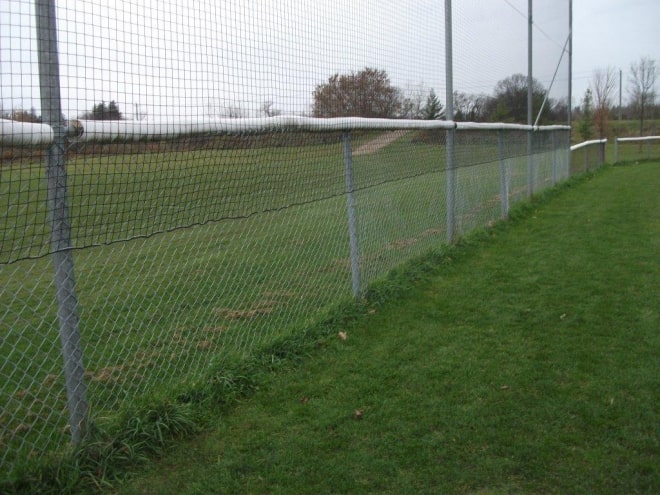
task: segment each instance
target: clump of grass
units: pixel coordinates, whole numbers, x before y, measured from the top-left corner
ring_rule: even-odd
[[[62,454],[45,458],[41,463],[18,472],[16,480],[0,487],[0,494],[34,494],[53,495],[95,493],[111,487],[124,477],[127,471],[140,465],[149,459],[160,456],[173,441],[188,436],[199,429],[195,411],[188,405],[165,400],[156,403],[140,405],[124,410],[119,417],[111,420],[98,419],[96,423],[90,424],[80,445]]]

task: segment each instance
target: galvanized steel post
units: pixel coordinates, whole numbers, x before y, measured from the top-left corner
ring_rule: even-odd
[[[71,247],[71,225],[69,215],[65,161],[65,144],[66,130],[61,109],[56,23],[55,0],[36,0],[36,20],[41,107],[43,122],[51,126],[54,133],[54,140],[47,152],[46,163],[48,220],[50,224],[52,257],[55,273],[56,298],[58,306],[59,332],[62,350],[72,442],[76,446],[82,439],[88,408],[79,330],[78,304],[75,289],[74,267]]]
[[[508,218],[509,205],[508,190],[508,180],[504,156],[504,141],[503,130],[498,130],[498,146],[499,164],[500,186],[501,209],[502,217],[504,219]]]
[[[618,137],[615,137],[614,140],[614,163],[617,163],[618,161]]]
[[[553,187],[557,182],[557,167],[558,169],[557,160],[557,146],[556,131],[551,131],[551,136],[552,158],[551,180]]]
[[[360,277],[359,254],[359,247],[357,229],[357,223],[355,209],[354,183],[352,154],[351,141],[351,135],[349,131],[345,131],[343,135],[345,169],[347,200],[348,222],[349,232],[350,260],[352,279],[352,289],[354,297],[358,298],[360,294]]]

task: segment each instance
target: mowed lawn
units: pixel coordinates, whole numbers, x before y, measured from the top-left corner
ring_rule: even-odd
[[[558,190],[515,215],[512,221],[471,237],[457,247],[436,254],[412,267],[415,278],[399,275],[387,283],[410,286],[403,297],[380,304],[375,295],[361,316],[347,323],[300,364],[269,375],[254,395],[212,420],[204,432],[180,445],[112,493],[135,494],[269,494],[378,493],[415,494],[596,493],[601,494],[660,493],[660,302],[660,163],[646,163],[608,168]]]

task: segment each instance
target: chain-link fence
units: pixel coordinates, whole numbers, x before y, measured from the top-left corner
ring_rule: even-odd
[[[458,52],[457,91],[447,91],[445,75],[452,74],[443,30],[446,2],[243,2],[68,2],[4,0],[0,3],[2,133],[0,141],[0,394],[2,401],[0,448],[4,477],[20,465],[80,441],[80,426],[85,420],[111,415],[139,397],[176,394],[194,388],[212,368],[249,355],[255,349],[306,327],[340,302],[361,295],[370,284],[396,266],[477,228],[507,217],[510,206],[570,176],[569,128],[561,125],[475,124],[457,121],[485,120],[478,93],[468,93],[471,81],[497,80],[527,69],[525,55],[510,65],[510,51],[476,77],[464,64],[488,64],[462,44]],[[561,94],[540,113],[543,124],[562,121]],[[452,97],[454,119],[443,120],[441,96],[443,90]],[[514,33],[527,28],[526,20],[510,20],[512,2],[501,2]],[[567,8],[551,9],[552,1],[540,11],[566,18]],[[520,121],[496,105],[489,115]],[[491,47],[496,40],[469,36],[473,44]],[[361,95],[349,111],[343,106],[352,95]],[[468,1],[458,11],[459,18],[469,15]],[[557,56],[547,71],[567,63]],[[477,9],[491,2],[472,2]]]
[[[660,157],[660,136],[648,136],[644,137],[620,138],[615,138],[613,143],[614,153],[614,162],[625,161],[647,160]]]
[[[606,157],[607,139],[600,139],[585,141],[570,147],[571,159],[571,173],[574,174],[582,172],[589,172],[601,167],[606,162]]]

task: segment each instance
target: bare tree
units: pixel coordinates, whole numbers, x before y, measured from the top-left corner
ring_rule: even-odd
[[[402,102],[401,115],[404,118],[415,119],[419,119],[423,118],[425,100],[426,100],[429,90],[423,82],[421,82],[414,86],[408,84],[402,92],[403,98]]]
[[[600,139],[605,138],[607,134],[609,121],[609,114],[612,107],[612,101],[617,81],[617,73],[613,67],[595,69],[592,79],[592,90],[594,101],[594,122]]]
[[[640,137],[643,133],[644,119],[647,117],[648,111],[654,107],[656,94],[655,88],[657,72],[657,68],[654,60],[648,57],[641,57],[639,62],[631,64],[629,80],[631,85],[629,90],[632,110],[638,115],[640,122]]]
[[[454,91],[454,112],[455,114],[453,120],[460,121],[473,121],[477,122],[482,121],[486,118],[486,109],[490,97],[484,94],[469,94],[464,92]]]
[[[227,105],[224,109],[224,116],[231,118],[242,118],[246,115],[238,103],[232,104]]]
[[[359,72],[342,75],[336,74],[330,77],[327,83],[318,85],[314,91],[313,116],[323,118],[353,116],[373,118],[394,118],[400,116],[403,98],[400,90],[392,85],[386,71],[370,68],[366,68]]]
[[[267,100],[269,101],[264,101],[261,106],[261,112],[267,117],[271,117],[281,115],[282,112],[274,107],[274,105],[273,101]]]

